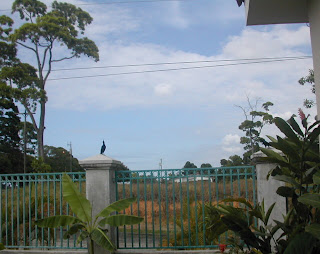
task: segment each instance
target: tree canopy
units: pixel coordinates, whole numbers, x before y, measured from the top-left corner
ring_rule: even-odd
[[[272,107],[274,103],[270,102],[260,103],[260,99],[256,99],[253,103],[247,96],[247,101],[248,105],[245,107],[241,106],[237,106],[242,110],[245,117],[245,120],[239,125],[239,129],[245,133],[245,136],[240,138],[240,143],[244,145],[244,150],[246,151],[243,156],[244,163],[249,164],[251,159],[250,158],[251,155],[256,152],[259,151],[260,145],[264,141],[261,137],[261,133],[264,126],[273,122],[273,116],[269,113],[271,105]]]
[[[4,16],[0,18],[1,25],[6,27],[0,29],[0,40],[3,33],[6,35],[9,43],[2,45],[0,49],[10,52],[12,56],[4,60],[13,63],[2,71],[2,77],[5,78],[12,88],[12,94],[25,108],[31,119],[34,129],[37,134],[38,157],[44,157],[44,137],[45,123],[46,103],[48,99],[46,95],[46,85],[54,63],[74,58],[78,58],[84,55],[98,61],[99,59],[99,51],[95,43],[91,40],[84,36],[85,29],[92,21],[90,14],[71,4],[54,1],[51,5],[50,12],[45,4],[37,0],[15,0],[12,6],[12,13],[16,12],[20,14],[20,18],[24,23],[12,32],[11,26],[14,20]],[[16,60],[16,54],[17,50],[17,46],[22,55],[26,51],[33,53],[33,58],[30,58],[30,63],[37,62],[34,67],[29,64],[23,64]],[[66,53],[62,56],[56,53],[58,48],[62,48]],[[39,108],[38,121],[33,114]]]
[[[47,146],[45,146],[44,149],[45,153],[45,157],[44,162],[49,165],[50,165],[50,171],[53,172],[64,172],[75,171],[73,172],[83,171],[83,169],[79,164],[78,160],[71,155],[70,152],[65,149],[61,147]]]
[[[298,81],[300,85],[311,85],[311,91],[314,95],[315,93],[315,85],[314,74],[314,70],[310,69],[309,72],[309,74],[305,77],[303,77]],[[314,106],[315,104],[315,103],[314,99],[305,99],[303,103],[303,104],[306,108],[310,108]]]

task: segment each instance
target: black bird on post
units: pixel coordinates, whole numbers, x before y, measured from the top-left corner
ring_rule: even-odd
[[[236,0],[238,4],[239,8],[242,4],[242,2],[243,4],[245,0]]]
[[[105,152],[106,148],[106,146],[104,140],[103,141],[103,145],[102,143],[100,154],[103,154]]]

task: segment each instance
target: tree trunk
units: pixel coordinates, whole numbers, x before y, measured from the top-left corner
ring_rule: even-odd
[[[39,124],[39,128],[37,134],[38,153],[38,157],[44,159],[44,135],[45,125],[44,127],[45,119],[45,104],[46,104],[45,100],[41,100],[40,119]]]

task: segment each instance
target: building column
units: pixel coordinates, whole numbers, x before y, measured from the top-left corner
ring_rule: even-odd
[[[119,169],[121,162],[113,159],[103,154],[101,154],[79,161],[79,163],[86,171],[86,197],[90,202],[92,206],[92,215],[93,217],[99,213],[103,209],[110,204],[116,201],[116,190],[115,175],[115,171]],[[108,235],[114,244],[116,244],[116,232],[115,228],[107,227],[108,231],[107,235]],[[99,246],[95,245],[95,254],[109,253]]]
[[[318,119],[320,119],[320,1],[318,0],[308,0],[308,12],[310,28],[311,40],[312,47],[313,57],[314,72],[316,93],[317,111]]]
[[[259,152],[253,154],[252,157],[253,161],[256,165],[257,185],[257,194],[258,202],[261,203],[264,199],[265,208],[266,212],[272,204],[276,202],[276,203],[270,217],[270,223],[274,220],[283,221],[283,215],[286,214],[286,199],[276,193],[277,189],[281,186],[286,186],[283,182],[276,180],[271,176],[267,180],[267,176],[270,171],[276,167],[276,164],[273,164],[260,159],[267,156],[263,152],[259,151]],[[279,151],[271,148],[269,148],[276,152]],[[274,225],[276,223],[271,223]]]

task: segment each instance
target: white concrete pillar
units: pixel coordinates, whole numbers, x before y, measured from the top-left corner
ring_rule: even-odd
[[[283,221],[283,215],[286,214],[286,199],[277,194],[276,192],[279,187],[285,185],[284,183],[277,180],[270,176],[267,181],[267,176],[270,170],[275,168],[276,164],[271,164],[260,159],[267,156],[263,152],[259,151],[259,152],[253,154],[252,157],[253,161],[256,165],[257,185],[257,194],[258,202],[261,203],[264,199],[265,209],[266,211],[272,204],[276,202],[276,204],[270,217],[270,223],[274,220]],[[273,149],[274,152],[278,150]],[[272,224],[275,225],[275,223]]]
[[[121,162],[113,159],[103,154],[101,154],[79,161],[79,163],[86,171],[86,196],[92,205],[92,209],[93,217],[99,213],[103,209],[110,204],[116,201],[116,193],[115,172],[120,166]],[[114,244],[116,239],[116,232],[114,228],[108,228],[108,235]],[[95,245],[95,254],[109,253],[99,246]]]
[[[308,12],[310,27],[311,38],[313,57],[313,61],[315,77],[316,98],[317,106],[317,111],[318,119],[320,119],[320,1],[318,0],[308,0]]]

